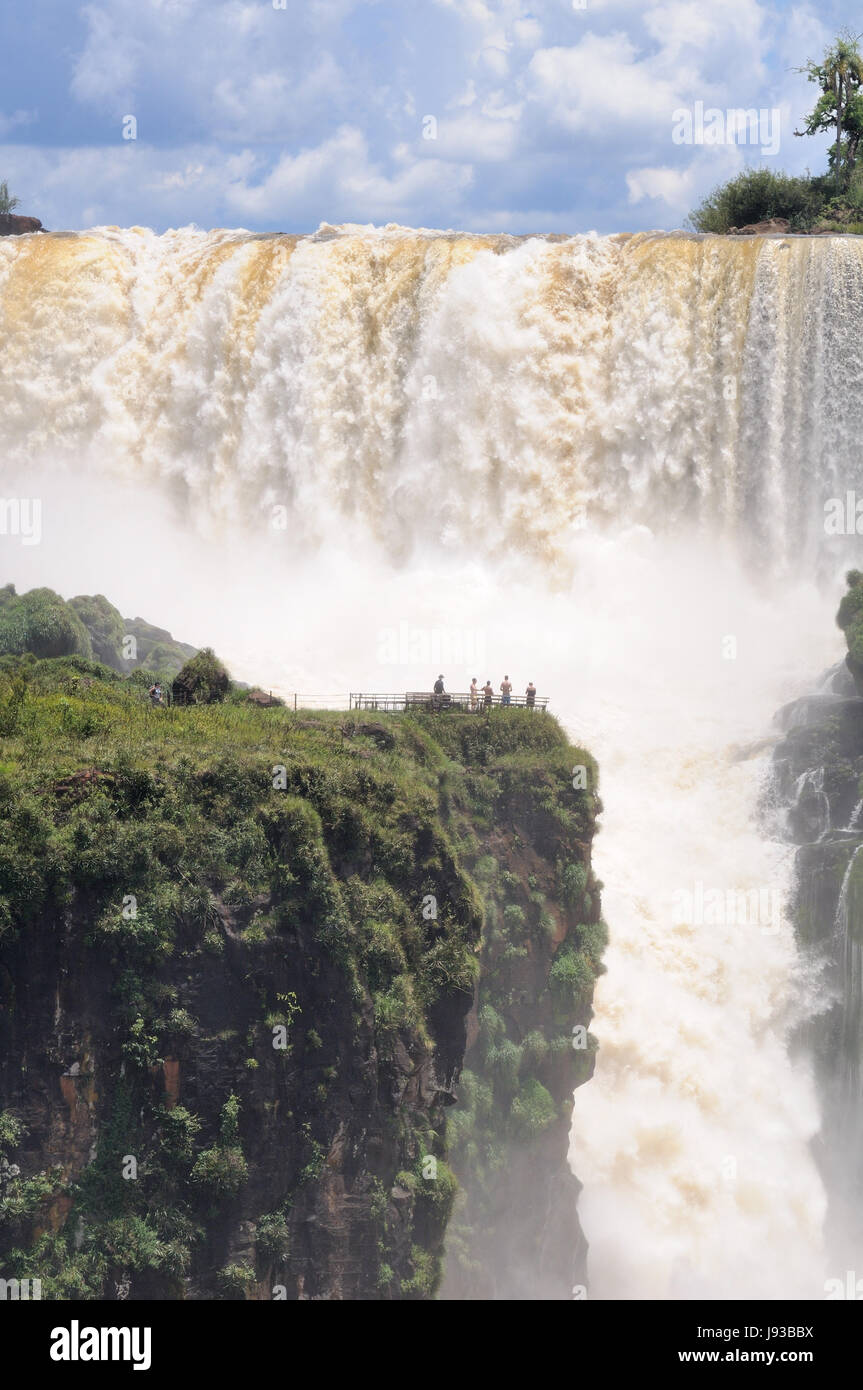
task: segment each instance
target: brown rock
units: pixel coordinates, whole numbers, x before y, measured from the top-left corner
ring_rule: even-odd
[[[37,232],[44,230],[40,220],[36,218],[7,213],[0,215],[0,235],[19,235]]]
[[[729,235],[755,235],[784,234],[788,233],[790,229],[790,223],[787,219],[779,218],[773,218],[753,224],[749,224],[740,228],[733,228],[729,229]]]

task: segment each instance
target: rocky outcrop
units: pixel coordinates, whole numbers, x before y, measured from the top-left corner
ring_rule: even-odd
[[[780,218],[773,218],[746,225],[739,228],[735,227],[730,228],[728,234],[740,236],[745,235],[758,235],[787,234],[790,229],[790,223],[788,219]]]
[[[435,1296],[456,1183],[449,1161],[450,1141],[465,1191],[449,1254],[460,1297],[483,1297],[490,1284],[480,1265],[492,1249],[521,1264],[518,1288],[493,1275],[491,1296],[566,1296],[581,1248],[567,1150],[568,1093],[592,1067],[591,1049],[573,1050],[573,1028],[587,1021],[602,935],[588,857],[595,813],[595,769],[550,716],[515,710],[346,725],[344,713],[320,711],[312,721],[284,709],[177,710],[160,722],[126,682],[95,666],[70,699],[64,658],[27,664],[26,719],[0,695],[4,740],[0,787],[0,1277],[42,1279],[42,1299],[423,1299]],[[590,786],[573,793],[573,763],[589,768]],[[491,1144],[504,1156],[504,1167],[485,1171]],[[476,1105],[477,1086],[489,1090],[490,1107]],[[459,1084],[469,1036],[471,1072]]]
[[[44,231],[41,221],[37,218],[7,213],[0,215],[0,236],[19,235]]]
[[[863,1053],[863,810],[863,703],[848,669],[841,664],[828,673],[817,692],[787,706],[778,716],[786,735],[775,750],[774,811],[778,812],[778,826],[797,847],[792,913],[811,998],[821,998],[818,1007],[797,1030],[797,1044],[814,1066],[822,1125],[814,1148],[830,1200],[827,1229],[829,1251],[839,1270],[863,1238],[863,1228],[857,1216],[863,1196],[863,1093],[860,1082]]]

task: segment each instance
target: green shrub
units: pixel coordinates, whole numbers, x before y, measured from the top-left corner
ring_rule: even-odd
[[[715,188],[690,215],[689,221],[695,230],[704,233],[726,233],[730,230],[773,218],[787,218],[794,229],[805,230],[816,220],[824,204],[824,197],[809,178],[776,173],[767,168],[749,168],[730,181]]]
[[[201,1120],[184,1106],[176,1105],[171,1110],[165,1109],[160,1112],[160,1139],[163,1152],[169,1161],[182,1162],[190,1162],[193,1156],[195,1141],[202,1126]]]
[[[562,900],[569,910],[574,910],[579,906],[587,884],[587,869],[582,863],[571,863],[564,866],[560,873],[560,892]]]
[[[94,656],[100,661],[117,671],[125,671],[128,664],[122,658],[122,643],[126,632],[121,613],[102,595],[82,596],[70,598],[68,606],[79,618],[88,632]]]
[[[235,1195],[247,1180],[248,1168],[242,1150],[235,1146],[215,1146],[200,1153],[192,1169],[190,1176],[192,1181],[216,1197],[227,1197]]]
[[[235,1298],[243,1297],[255,1284],[255,1271],[246,1263],[235,1263],[224,1266],[218,1273],[217,1280],[219,1286],[223,1293],[230,1297]]]
[[[222,1107],[220,1122],[220,1134],[223,1142],[231,1144],[238,1136],[240,1104],[238,1097],[232,1093]]]
[[[25,1128],[20,1120],[9,1110],[0,1112],[0,1157],[8,1157],[8,1154],[16,1148],[26,1134]]]
[[[284,1261],[289,1255],[289,1228],[285,1213],[278,1211],[260,1216],[257,1225],[256,1247],[266,1256],[275,1261]]]
[[[595,976],[588,960],[581,952],[570,948],[563,948],[556,956],[549,973],[549,983],[552,990],[564,1001],[578,1002],[592,990]]]
[[[18,653],[29,652],[44,658],[75,654],[90,658],[92,654],[90,638],[77,613],[58,595],[48,588],[34,589],[23,595],[16,595],[13,586],[6,586],[4,602],[0,606],[0,653]]]
[[[0,705],[0,737],[10,737],[20,731],[27,694],[27,682],[24,673],[19,673],[11,682],[5,697]]]
[[[524,910],[518,905],[510,904],[504,910],[504,925],[507,936],[523,937],[526,920]]]
[[[850,671],[854,677],[858,692],[863,693],[863,573],[857,570],[850,570],[846,576],[848,590],[840,602],[836,620],[845,637],[848,650],[846,661]]]
[[[513,1131],[518,1139],[528,1141],[534,1139],[552,1124],[557,1118],[557,1109],[551,1094],[536,1078],[527,1078],[520,1087],[510,1107],[510,1118]]]
[[[222,702],[230,692],[231,684],[228,672],[210,648],[204,648],[186,663],[175,677],[173,686],[176,699],[179,693],[186,703],[199,704],[210,704]]]

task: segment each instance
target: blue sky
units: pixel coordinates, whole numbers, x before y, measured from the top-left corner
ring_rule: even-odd
[[[260,230],[306,231],[326,222],[392,223],[485,231],[616,231],[679,226],[703,193],[750,162],[793,171],[824,168],[827,139],[797,139],[793,134],[816,91],[794,68],[821,52],[839,27],[863,31],[863,17],[838,5],[681,0],[291,0],[213,0],[11,0],[0,11],[4,82],[0,94],[0,172],[29,211],[54,230],[99,224],[237,226]],[[707,109],[753,108],[779,111],[779,149],[774,155],[734,138],[732,124],[721,143],[693,145],[673,141],[674,113],[700,103]],[[136,139],[123,139],[124,118],[136,121]]]

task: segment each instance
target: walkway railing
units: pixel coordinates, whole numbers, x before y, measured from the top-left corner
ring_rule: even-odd
[[[507,703],[500,694],[487,697],[479,692],[472,706],[470,692],[462,692],[437,695],[430,692],[383,693],[362,693],[352,692],[349,697],[351,709],[384,712],[406,712],[419,709],[434,712],[452,711],[471,712],[481,712],[494,706],[530,708],[544,712],[549,704],[549,697],[511,696]]]
[[[280,697],[285,707],[295,710],[321,710],[340,711],[359,710],[377,712],[409,712],[413,710],[440,712],[448,710],[474,713],[505,705],[499,694],[486,698],[480,690],[473,705],[469,691],[436,696],[433,692],[410,692],[380,693],[352,692],[348,694],[318,695],[303,695],[297,692],[286,692]],[[508,706],[545,711],[549,703],[548,697],[537,696],[531,701],[528,697],[512,695]],[[167,685],[163,690],[163,704],[181,705],[188,702],[184,691],[173,692]]]

